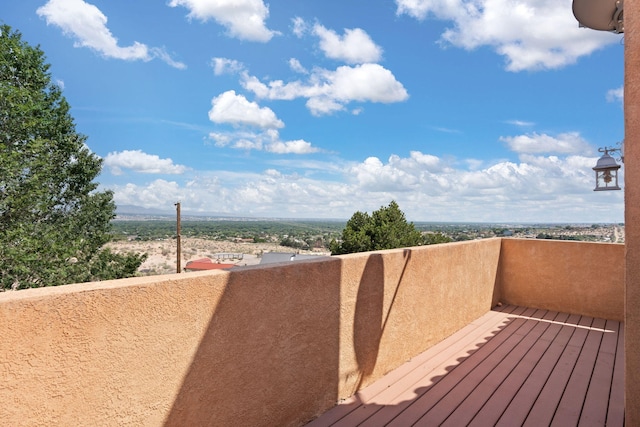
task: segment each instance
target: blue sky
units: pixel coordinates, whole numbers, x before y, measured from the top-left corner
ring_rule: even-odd
[[[53,78],[64,90],[79,132],[88,136],[87,146],[105,161],[99,180],[102,189],[112,189],[117,205],[172,211],[177,200],[185,214],[211,213],[227,215],[290,218],[349,218],[356,210],[370,212],[395,200],[411,221],[516,222],[623,222],[623,191],[593,192],[597,147],[614,146],[624,138],[622,101],[624,36],[580,28],[571,11],[571,0],[366,0],[133,0],[20,0],[0,3],[0,20],[21,32],[25,41],[43,48]]]

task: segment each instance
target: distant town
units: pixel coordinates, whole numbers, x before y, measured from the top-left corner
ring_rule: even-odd
[[[506,237],[540,239],[549,239],[615,243],[624,243],[625,235],[624,224],[465,224],[447,224],[427,225],[420,223],[416,223],[416,227],[422,230],[427,229],[432,232],[440,232],[456,241],[469,240],[496,237]]]
[[[274,243],[298,249],[326,249],[332,239],[339,239],[346,223],[344,220],[315,220],[271,219],[185,216],[181,220],[181,236],[186,237],[202,238],[212,240],[251,243]],[[415,227],[423,233],[439,233],[455,241],[460,241],[499,237],[566,240],[613,243],[624,243],[625,237],[624,224],[530,224],[508,223],[454,223],[414,222]],[[145,241],[172,238],[176,235],[176,218],[163,215],[119,215],[113,222],[114,240],[140,240]]]

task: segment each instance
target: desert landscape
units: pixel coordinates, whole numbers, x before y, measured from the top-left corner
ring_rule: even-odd
[[[263,253],[270,252],[306,253],[320,255],[330,255],[330,252],[303,251],[272,243],[252,243],[220,241],[197,238],[183,238],[181,242],[181,268],[185,267],[187,262],[203,258],[209,258],[214,262],[218,262],[226,264],[235,264],[241,266],[259,264]],[[120,253],[132,252],[137,253],[146,253],[148,257],[138,270],[140,275],[149,275],[168,274],[176,272],[177,251],[177,244],[175,238],[149,241],[124,241],[110,242],[106,246],[115,252]],[[233,254],[242,254],[242,257],[234,257]]]
[[[259,264],[263,253],[278,252],[323,255],[331,255],[327,248],[318,248],[311,250],[302,250],[278,244],[287,234],[285,230],[272,232],[268,242],[254,243],[239,232],[229,240],[200,237],[181,237],[181,266],[183,270],[188,262],[204,258],[208,258],[215,262],[226,264],[235,264],[239,266]],[[619,224],[570,226],[566,225],[498,227],[489,224],[478,227],[471,225],[459,224],[446,228],[443,232],[454,241],[503,236],[505,230],[509,230],[509,236],[517,238],[550,238],[568,240],[580,240],[615,243],[624,243],[625,237],[624,226]],[[177,243],[176,238],[148,238],[139,240],[137,236],[140,230],[134,228],[127,240],[118,240],[108,243],[107,247],[118,253],[132,252],[137,253],[146,253],[148,257],[138,270],[140,275],[152,275],[176,273]],[[304,240],[322,238],[315,230],[306,234],[300,233]],[[163,228],[146,234],[150,235],[167,233]],[[121,236],[128,236],[124,232]]]

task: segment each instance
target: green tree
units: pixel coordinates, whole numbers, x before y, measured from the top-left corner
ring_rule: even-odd
[[[332,255],[352,253],[422,245],[424,241],[422,235],[415,227],[413,223],[408,223],[403,213],[396,202],[392,201],[387,207],[382,207],[370,215],[358,211],[351,217],[342,233],[342,238],[340,243],[333,239],[330,245]]]
[[[356,211],[352,216],[347,223],[342,233],[342,238],[339,244],[334,238],[330,243],[330,248],[332,255],[362,252],[374,250],[372,244],[370,232],[371,224],[371,220],[368,214],[365,212]]]
[[[86,137],[76,132],[69,105],[63,96],[60,87],[52,82],[44,54],[39,47],[33,47],[23,41],[20,33],[5,25],[0,25],[0,289],[15,289],[46,286],[131,276],[147,255],[116,254],[99,249],[109,240],[110,223],[115,215],[115,205],[110,191],[97,191],[98,184],[93,181],[100,172],[103,161],[85,146]]]
[[[427,245],[446,243],[452,242],[454,240],[449,237],[445,235],[440,232],[436,232],[434,233],[426,233],[424,236],[424,244]]]

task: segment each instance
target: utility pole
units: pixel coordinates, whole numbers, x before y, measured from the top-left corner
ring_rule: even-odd
[[[175,203],[177,215],[177,237],[176,235],[177,243],[177,257],[176,272],[181,274],[181,223],[180,225],[181,217],[181,211],[180,213],[181,206],[180,202]]]

